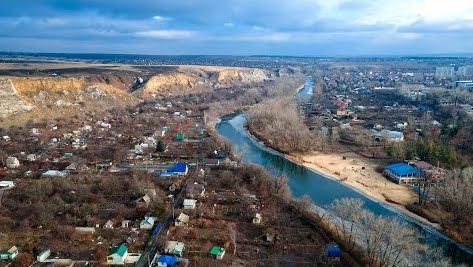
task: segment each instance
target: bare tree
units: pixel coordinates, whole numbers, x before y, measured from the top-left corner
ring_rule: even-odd
[[[471,218],[473,214],[473,168],[470,167],[462,170],[455,170],[446,178],[444,186],[441,192],[444,201],[444,205],[453,212],[454,217],[454,221],[458,224]]]
[[[230,238],[233,245],[233,254],[235,255],[237,250],[236,237],[237,233],[235,229],[235,226],[230,224],[228,227],[229,233]]]
[[[336,229],[336,233],[338,234],[340,239],[345,241],[346,247],[350,250],[354,249],[355,244],[355,240],[353,231],[356,224],[358,224],[362,214],[363,208],[363,203],[360,199],[348,198],[342,198],[334,201],[329,207],[332,216],[332,220]]]

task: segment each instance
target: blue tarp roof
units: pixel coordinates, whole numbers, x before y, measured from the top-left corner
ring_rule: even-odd
[[[405,163],[397,163],[391,165],[385,166],[385,168],[395,173],[396,175],[401,176],[411,175],[415,174],[419,175],[420,174],[420,170],[412,166]]]
[[[158,262],[162,263],[166,263],[166,265],[171,267],[175,266],[176,260],[177,259],[173,256],[167,255],[162,255],[158,257]]]
[[[337,247],[339,246],[335,244],[333,245],[328,246],[327,251],[327,255],[330,257],[341,257],[342,252],[341,251],[339,247]]]
[[[177,163],[171,168],[167,170],[170,172],[186,172],[187,166],[187,164],[183,163]]]

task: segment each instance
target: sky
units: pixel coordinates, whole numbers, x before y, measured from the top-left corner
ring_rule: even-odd
[[[104,53],[170,55],[278,55],[323,56],[391,55],[407,55],[473,53],[473,0],[272,0],[61,0],[4,0],[0,9],[0,51],[37,52]]]

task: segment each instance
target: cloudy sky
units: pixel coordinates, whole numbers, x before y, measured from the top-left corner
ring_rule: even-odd
[[[264,54],[269,55],[388,55],[454,53],[471,53],[473,49],[473,0],[180,0],[21,0],[9,1],[5,0],[0,9],[0,51],[112,53],[151,54],[217,54],[246,55]]]

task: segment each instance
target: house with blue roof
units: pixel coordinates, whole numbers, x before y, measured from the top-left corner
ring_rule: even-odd
[[[157,266],[160,267],[174,267],[176,264],[176,257],[169,255],[160,255],[159,257],[158,255]]]
[[[385,166],[385,169],[383,173],[386,176],[391,180],[399,184],[403,183],[407,184],[411,184],[415,183],[420,179],[422,179],[422,175],[421,170],[406,163],[395,163],[397,164],[393,164]]]
[[[327,246],[327,255],[329,259],[334,260],[340,260],[341,256],[342,256],[342,252],[338,245],[334,243],[332,243]]]
[[[171,168],[167,170],[168,173],[172,173],[178,175],[187,175],[189,169],[187,164],[183,163],[175,163]]]

